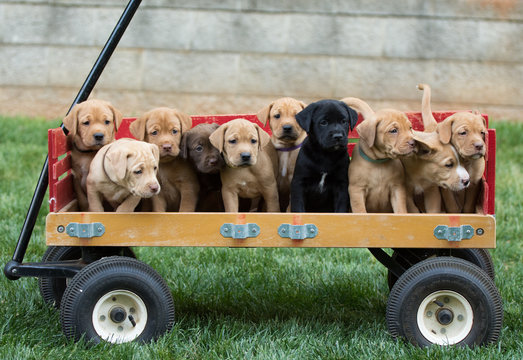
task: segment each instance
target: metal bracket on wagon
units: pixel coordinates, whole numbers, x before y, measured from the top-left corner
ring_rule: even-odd
[[[68,235],[72,237],[85,238],[89,238],[102,236],[105,232],[105,226],[101,223],[70,223],[66,226],[65,230]],[[63,227],[60,226],[58,229],[59,232],[63,232]]]
[[[445,225],[438,225],[434,230],[434,235],[437,239],[441,240],[454,241],[460,241],[464,239],[471,239],[474,235],[474,228],[469,225],[462,225],[459,227],[449,227]]]
[[[257,224],[253,223],[245,224],[240,224],[224,223],[220,228],[220,233],[223,237],[237,239],[245,239],[251,237],[257,237],[260,232],[260,228]]]
[[[317,236],[318,230],[315,224],[311,224],[297,225],[285,224],[281,224],[278,229],[278,233],[281,237],[288,238],[295,240],[303,240],[307,238],[313,238]]]

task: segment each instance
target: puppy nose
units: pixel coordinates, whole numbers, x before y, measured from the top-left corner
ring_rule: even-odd
[[[213,166],[217,164],[218,163],[218,159],[216,158],[210,158],[208,161],[209,165]]]
[[[292,130],[292,125],[290,125],[286,124],[288,125],[283,125],[282,129],[283,129],[284,132],[291,132]]]
[[[244,161],[249,161],[251,158],[251,154],[248,152],[243,152],[239,155],[241,156],[241,160]]]
[[[462,183],[464,187],[467,187],[469,185],[470,181],[470,179],[466,178],[468,179],[462,179]]]
[[[157,193],[159,189],[159,184],[155,183],[151,184],[149,184],[149,186],[150,190],[154,193]]]
[[[409,147],[413,147],[412,148],[415,146],[415,142],[413,139],[409,141],[408,142]]]
[[[168,144],[163,144],[162,147],[163,150],[170,152],[172,149],[172,145]]]
[[[477,143],[475,144],[474,145],[476,150],[479,151],[483,150],[483,144],[481,143]]]
[[[104,138],[104,134],[102,133],[95,133],[93,136],[96,141],[102,141]]]
[[[335,140],[338,141],[343,139],[343,134],[339,133],[334,133],[332,137],[334,141]]]

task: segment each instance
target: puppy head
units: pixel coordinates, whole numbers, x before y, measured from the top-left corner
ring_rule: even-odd
[[[211,144],[209,137],[220,126],[217,124],[199,124],[191,129],[183,135],[180,147],[180,156],[191,161],[199,172],[204,173],[217,173],[223,167],[224,162],[219,150]]]
[[[132,194],[144,198],[149,198],[160,192],[160,186],[156,176],[158,168],[159,158],[159,151],[157,146],[143,142],[129,139],[121,139],[110,145],[105,155],[103,164],[104,170],[111,181],[127,189]]]
[[[415,146],[412,130],[412,124],[404,113],[396,110],[386,109],[377,112],[359,124],[356,129],[360,137],[360,141],[364,141],[370,148],[375,148],[378,152],[383,154],[390,158],[395,158],[413,153]]]
[[[257,117],[265,126],[268,120],[272,133],[272,138],[275,145],[285,146],[294,145],[296,141],[302,141],[305,134],[305,132],[296,121],[296,114],[303,110],[306,106],[305,103],[289,97],[286,97],[276,100],[258,112]]]
[[[470,182],[470,177],[466,169],[462,166],[457,152],[451,144],[444,144],[440,142],[437,133],[433,132],[427,133],[414,131],[414,138],[416,142],[417,152],[416,156],[419,160],[419,168],[416,170],[433,183],[441,187],[454,191],[458,191],[462,190],[468,186]]]
[[[256,164],[259,152],[270,142],[270,137],[264,130],[257,125],[245,119],[234,119],[222,125],[211,134],[210,139],[211,144],[219,150],[223,155],[224,160],[229,167],[242,167],[251,166]]]
[[[179,155],[180,149],[180,145],[182,134],[189,130],[192,125],[192,120],[190,116],[175,109],[162,107],[154,109],[146,113],[136,120],[130,126],[130,130],[134,137],[157,146],[160,152],[160,157],[166,159],[173,158]]]
[[[462,157],[476,159],[483,157],[486,151],[485,138],[487,132],[485,119],[477,112],[472,113],[466,112],[460,112],[452,115],[447,118],[442,122],[438,124],[437,130],[440,136],[440,140],[444,143],[452,143]]]
[[[107,101],[101,100],[91,99],[75,105],[68,115],[63,120],[64,126],[69,131],[68,136],[73,142],[75,146],[81,150],[89,151],[90,150],[97,150],[110,142],[114,141],[115,133],[122,121],[123,115]]]
[[[348,141],[348,135],[349,129],[353,129],[357,122],[358,116],[356,112],[342,101],[334,100],[322,100],[309,105],[303,110],[296,115],[297,122],[307,133],[311,142],[323,149],[329,151],[334,151],[346,148]]]

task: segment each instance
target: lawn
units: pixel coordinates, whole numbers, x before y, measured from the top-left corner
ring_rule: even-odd
[[[176,321],[173,331],[151,344],[98,345],[93,347],[67,341],[61,332],[59,314],[56,310],[45,305],[39,293],[36,279],[26,277],[13,282],[0,275],[0,353],[0,359],[179,359],[237,359],[244,358],[275,359],[523,359],[523,255],[521,214],[523,210],[523,146],[520,139],[523,132],[523,123],[496,122],[498,144],[496,190],[497,248],[491,251],[496,269],[496,283],[504,301],[504,325],[498,344],[472,349],[433,347],[422,349],[400,342],[393,341],[387,331],[385,320],[385,310],[388,293],[385,268],[364,249],[263,249],[141,248],[135,249],[138,258],[155,268],[166,280],[172,292],[176,309]],[[0,263],[2,267],[10,260],[47,151],[47,128],[58,126],[59,121],[0,117]],[[47,204],[43,204],[24,262],[39,261],[45,250],[44,226]]]

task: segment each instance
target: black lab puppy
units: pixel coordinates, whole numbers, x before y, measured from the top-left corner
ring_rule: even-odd
[[[294,175],[291,185],[291,212],[345,212],[349,211],[348,174],[349,158],[347,150],[349,128],[353,129],[357,123],[358,117],[357,113],[343,102],[335,100],[322,100],[309,105],[295,116],[299,124],[308,134],[297,157]]]

